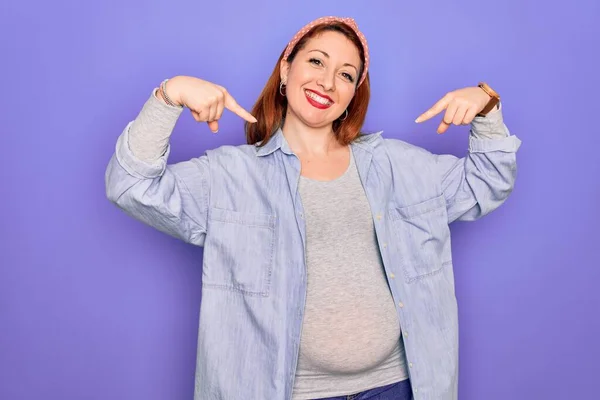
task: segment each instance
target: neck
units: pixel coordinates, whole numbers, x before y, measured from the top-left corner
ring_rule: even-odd
[[[292,151],[297,154],[303,154],[311,156],[326,156],[331,152],[338,150],[342,147],[338,142],[333,131],[331,124],[321,127],[308,127],[289,113],[282,127],[282,131]]]

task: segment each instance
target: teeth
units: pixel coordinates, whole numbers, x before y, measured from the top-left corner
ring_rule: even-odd
[[[332,102],[310,91],[306,90],[305,92],[307,95],[309,97],[315,101],[321,104],[326,105],[330,105]]]

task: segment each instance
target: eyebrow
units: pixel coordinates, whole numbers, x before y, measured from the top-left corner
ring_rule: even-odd
[[[322,53],[325,57],[330,58],[329,54],[324,51],[317,49],[314,49],[309,51],[309,52],[313,52],[314,51]],[[358,74],[358,68],[352,64],[348,63],[345,63],[344,66],[348,66],[354,68]]]

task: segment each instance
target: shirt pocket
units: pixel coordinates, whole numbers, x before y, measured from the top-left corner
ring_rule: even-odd
[[[450,231],[448,223],[445,199],[442,195],[417,204],[389,209],[391,227],[396,236],[396,243],[406,280],[410,282],[434,274],[442,269],[447,264],[451,263],[451,254]]]
[[[211,208],[209,212],[207,233],[204,251],[204,260],[202,282],[203,286],[235,291],[250,295],[269,296],[274,253],[276,219],[274,215],[234,211],[230,210]]]

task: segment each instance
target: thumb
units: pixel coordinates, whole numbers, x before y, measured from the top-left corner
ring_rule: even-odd
[[[213,133],[217,133],[218,131],[218,121],[214,120],[216,121],[211,121],[207,122],[209,128]]]

